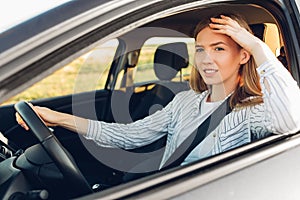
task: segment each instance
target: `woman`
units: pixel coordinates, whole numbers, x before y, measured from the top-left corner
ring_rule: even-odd
[[[167,161],[175,150],[225,99],[229,98],[230,105],[233,111],[225,117],[221,122],[185,159],[184,164],[231,149],[250,142],[254,139],[262,138],[273,133],[292,133],[300,130],[300,110],[298,104],[300,100],[300,92],[298,86],[289,73],[276,58],[267,45],[252,34],[247,24],[243,18],[234,14],[230,14],[211,18],[201,21],[196,28],[195,33],[196,44],[195,63],[196,67],[193,69],[190,84],[192,89],[180,93],[163,109],[141,120],[128,124],[120,124],[108,123],[90,120],[58,112],[42,107],[33,107],[48,126],[61,126],[81,134],[88,139],[92,139],[101,146],[116,147],[131,149],[151,143],[167,134],[167,143],[160,167]],[[17,122],[26,129],[28,128],[17,113]]]

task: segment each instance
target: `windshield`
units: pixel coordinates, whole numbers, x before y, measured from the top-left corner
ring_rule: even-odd
[[[19,24],[51,9],[55,7],[57,7],[67,2],[72,1],[70,0],[11,0],[7,1],[2,1],[2,5],[0,7],[0,19],[4,19],[6,20],[1,20],[0,27],[0,33],[15,26]]]

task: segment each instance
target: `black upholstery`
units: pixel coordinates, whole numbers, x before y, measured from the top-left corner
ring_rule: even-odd
[[[171,43],[162,45],[158,47],[155,53],[154,58],[154,68],[155,74],[159,80],[164,81],[171,81],[177,74],[182,68],[184,68],[188,67],[188,59],[189,57],[186,44],[182,42],[178,42],[176,43]]]
[[[254,35],[262,40],[264,40],[265,25],[263,24],[253,24],[251,25],[250,26],[251,30],[252,30]]]
[[[169,103],[174,97],[178,92],[189,89],[189,85],[187,81],[172,81],[176,76],[181,69],[188,67],[188,54],[187,45],[181,41],[176,43],[171,43],[162,45],[158,47],[155,53],[154,58],[154,71],[159,80],[152,89],[138,93],[134,93],[131,98],[130,110],[131,116],[134,121],[140,119],[157,111],[161,109]]]

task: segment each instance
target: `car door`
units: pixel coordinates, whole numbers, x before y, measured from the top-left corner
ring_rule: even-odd
[[[32,48],[31,52],[19,53],[19,57],[10,60],[11,64],[5,62],[5,58],[1,61],[4,68],[0,68],[2,72],[12,66],[16,65],[16,73],[11,76],[7,75],[10,79],[1,77],[3,82],[1,89],[3,99],[16,93],[27,86],[22,78],[26,71],[33,70],[26,78],[31,78],[32,82],[36,81],[35,77],[45,71],[47,75],[53,69],[62,67],[79,56],[98,45],[115,38],[122,39],[123,36],[137,28],[156,30],[169,29],[184,33],[192,39],[192,30],[197,20],[205,13],[206,8],[230,10],[235,9],[248,16],[250,21],[254,15],[254,22],[259,24],[272,22],[278,26],[283,39],[277,41],[287,47],[288,60],[291,67],[291,72],[295,79],[299,82],[299,26],[299,15],[289,15],[294,12],[296,3],[286,1],[266,1],[262,2],[254,1],[243,2],[239,1],[149,1],[124,1],[120,4],[115,1],[111,4],[104,4],[108,7],[100,6],[100,2],[104,3],[107,1],[92,1],[83,7],[90,6],[94,3],[95,9],[78,18],[72,19],[77,22],[70,27],[65,26],[65,34],[60,33],[44,44],[38,47]],[[262,161],[298,146],[299,142],[297,135],[293,137],[289,135],[276,135],[208,159],[183,167],[176,168],[126,184],[84,197],[84,199],[96,199],[100,198],[117,199],[129,197],[134,198],[171,198],[177,196],[181,198],[189,196],[189,191],[195,189],[193,194],[201,194],[205,199],[207,194],[205,191],[209,188],[210,194],[216,194],[216,188],[224,184],[231,186],[231,182],[236,180],[232,174],[238,171],[242,172],[248,167],[256,165]],[[116,61],[111,63],[112,68],[108,73],[107,81],[103,90],[94,91],[34,101],[34,103],[41,105],[52,106],[56,109],[68,112],[72,109],[75,114],[103,119],[107,117],[107,113],[103,115],[96,115],[93,106],[92,112],[85,108],[89,106],[91,95],[99,104],[99,110],[107,108],[111,90],[116,89],[118,72],[122,71],[122,60],[128,58],[121,53],[126,47],[120,45],[120,52],[115,55]],[[8,122],[9,126],[1,123],[2,132],[20,146],[29,146],[33,139],[23,139],[30,136],[14,123],[14,111],[12,105],[3,106],[3,114],[0,119]],[[87,170],[97,171],[92,180],[93,185],[99,178],[103,168],[91,162],[86,163],[84,159],[82,163]],[[118,153],[109,155],[109,159],[118,161],[123,165],[132,161],[124,158]],[[236,190],[226,190],[222,196],[235,194]],[[106,177],[112,184],[116,184],[109,178],[114,177],[115,171]],[[155,31],[142,32],[158,36]],[[48,44],[52,48],[42,51]],[[132,37],[134,45],[138,37]],[[219,181],[224,181],[223,184],[213,184]],[[50,66],[55,66],[50,70],[45,70]],[[27,79],[26,83],[31,84],[31,81]],[[212,185],[205,189],[204,185]],[[75,150],[78,145],[73,144]],[[67,137],[73,137],[66,133]],[[168,36],[174,37],[167,32]],[[246,191],[247,187],[242,189]],[[55,49],[52,53],[51,49]]]
[[[36,105],[45,106],[68,113],[77,112],[77,115],[93,119],[101,119],[107,121],[114,121],[108,113],[111,109],[110,98],[115,81],[116,68],[120,68],[125,61],[124,56],[124,44],[115,39],[93,45],[84,50],[87,53],[84,55],[79,51],[95,41],[92,30],[98,24],[99,20],[104,24],[112,21],[116,19],[116,13],[123,13],[119,11],[109,12],[110,9],[119,8],[127,13],[126,9],[119,5],[125,5],[129,8],[135,10],[136,6],[128,5],[130,1],[113,4],[109,1],[90,1],[88,4],[84,3],[71,1],[27,21],[1,34],[1,97],[2,102],[0,119],[6,123],[1,123],[0,129],[8,138],[12,138],[20,148],[24,148],[37,141],[29,134],[25,134],[23,138],[18,137],[18,134],[23,131],[16,123],[14,113],[13,103],[20,99],[30,101]],[[65,70],[71,70],[73,75],[69,80],[64,82],[68,77],[62,77],[58,74]],[[23,94],[19,94],[24,89],[36,83],[37,81],[41,81],[40,85],[35,85]],[[41,88],[51,81],[54,83],[48,85],[49,88]],[[47,94],[38,94],[42,90],[46,90]],[[36,95],[32,100],[29,96],[36,93]],[[85,12],[98,14],[91,15],[85,14]],[[102,16],[98,13],[106,14],[108,16]],[[90,35],[83,37],[88,31]],[[101,33],[105,36],[108,32]],[[17,94],[13,99],[8,99]],[[61,12],[64,8],[67,12]],[[99,34],[96,38],[102,37]],[[53,95],[54,91],[58,94]],[[51,74],[52,77],[47,77]]]
[[[178,168],[149,177],[138,180],[130,184],[110,189],[101,193],[88,196],[87,199],[99,198],[100,199],[114,198],[145,199],[213,199],[298,199],[300,195],[298,188],[300,174],[299,165],[300,161],[298,157],[300,146],[299,134],[283,136],[275,135],[233,150],[200,162],[197,162],[189,166]],[[266,1],[262,2],[252,1],[243,2],[237,1],[230,1],[228,4],[222,1],[207,3],[207,7],[222,7],[225,9],[236,8],[245,14],[251,11],[243,10],[243,5],[249,6],[253,5],[270,13],[275,22],[280,34],[279,46],[284,45],[286,49],[291,73],[299,85],[299,51],[300,38],[299,19],[299,1]],[[269,23],[267,17],[261,18],[263,23]],[[271,43],[278,43],[272,39]],[[254,14],[259,16],[259,11]],[[198,2],[199,8],[202,4]]]
[[[137,2],[125,1],[113,4],[108,1],[91,1],[87,4],[80,2],[69,2],[61,6],[30,20],[3,33],[0,39],[3,44],[1,50],[1,65],[0,69],[3,73],[1,79],[1,101],[6,100],[0,109],[0,118],[1,122],[0,129],[4,136],[9,139],[11,147],[17,150],[25,149],[38,142],[32,134],[28,133],[16,123],[14,103],[20,100],[27,100],[35,105],[48,107],[60,111],[74,114],[78,116],[110,122],[115,121],[111,113],[112,108],[111,96],[119,93],[123,95],[123,91],[115,87],[117,80],[116,76],[127,63],[126,44],[122,39],[116,37],[105,38],[112,32],[124,26],[124,23],[114,23],[114,19],[118,21],[120,17],[149,4],[154,2],[141,1]],[[111,186],[121,179],[118,170],[113,171],[109,170],[86,150],[77,134],[58,127],[53,127],[54,134],[58,137],[60,141],[71,154],[76,155],[75,160],[79,161],[79,166],[83,171],[88,173],[87,178],[94,182],[99,179],[103,182],[108,182]],[[120,150],[100,148],[96,151],[110,158],[120,154]],[[119,159],[115,159],[119,164],[127,160],[122,155],[118,155]],[[101,178],[88,172],[101,172]],[[61,76],[62,72],[68,72],[71,76],[67,75]],[[22,89],[30,87],[29,89],[21,93]],[[44,94],[39,94],[42,90],[47,92]],[[52,95],[52,90],[59,94]],[[87,143],[89,147],[96,144]],[[33,98],[29,97],[35,94],[37,96]],[[26,35],[20,35],[23,31]],[[68,79],[72,79],[70,84]],[[36,26],[36,29],[31,28]]]

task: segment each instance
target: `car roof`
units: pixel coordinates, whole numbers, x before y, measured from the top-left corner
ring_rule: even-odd
[[[149,1],[145,0],[91,0],[89,1],[71,1],[48,11],[4,32],[0,36],[0,81],[6,84],[2,97],[4,99],[8,98],[13,95],[12,90],[7,88],[15,88],[19,85],[18,80],[12,80],[12,74],[20,73],[31,64],[37,63],[39,59],[47,59],[46,56],[51,54],[53,49],[63,48],[67,45],[71,44],[77,37],[78,40],[86,40],[92,37],[87,34],[93,35],[93,37],[101,38],[113,32],[117,32],[121,35],[120,29],[130,32],[130,25],[132,20],[154,14],[152,10],[160,10],[154,6],[162,6],[171,4],[175,7],[184,3],[180,1],[165,2],[160,0],[153,0]],[[251,4],[236,2],[232,5],[225,1],[220,1],[206,5],[200,1],[199,6],[192,8],[180,9],[180,13],[168,11],[165,17],[161,12],[160,17],[153,21],[153,15],[139,24],[143,27],[158,27],[176,31],[189,37],[193,37],[193,30],[196,24],[202,17],[212,13],[228,12],[232,10],[237,10],[244,15],[250,24],[254,24],[264,22],[275,22],[271,15],[262,8]],[[56,56],[48,64],[53,66],[60,59]],[[142,8],[153,4],[154,9],[150,10],[145,10]],[[135,16],[131,16],[130,10],[136,11]],[[36,70],[44,70],[40,67],[35,67]],[[66,51],[63,51],[66,59]],[[108,31],[97,31],[104,29]],[[47,68],[44,63],[42,67]],[[187,2],[192,2],[195,0],[191,0]],[[90,44],[90,41],[84,44]],[[143,22],[148,20],[149,23]],[[126,25],[126,29],[122,28]],[[83,48],[87,46],[78,47]]]
[[[36,35],[61,23],[78,15],[94,8],[100,5],[107,4],[105,3],[114,2],[111,0],[90,0],[88,1],[70,1],[42,13],[1,33],[0,42],[0,53]]]
[[[46,0],[42,1],[30,0],[26,0],[20,1],[16,0],[12,0],[7,2],[0,7],[0,18],[4,19],[0,25],[0,33],[1,33],[30,19],[41,14],[61,5],[71,0]],[[19,4],[16,8],[15,4],[17,3]]]
[[[100,5],[117,3],[116,1],[110,0],[91,0],[87,1],[70,1],[56,7],[12,28],[1,33],[0,42],[0,53],[46,30],[65,21],[95,8]],[[183,13],[172,17],[154,21],[144,26],[157,26],[177,30],[189,36],[192,36],[195,25],[203,16],[207,16],[213,13],[227,13],[237,9],[247,18],[249,24],[265,22],[274,22],[274,19],[262,9],[255,6],[251,7],[244,5],[237,5],[231,6],[227,4],[226,6],[221,4],[218,6],[209,7],[200,12],[197,10]]]
[[[267,12],[263,9],[259,7],[255,6],[251,6],[243,4],[239,5],[231,5],[219,3],[218,5],[209,6],[205,8],[192,10],[171,16],[167,17],[163,19],[157,20],[146,25],[145,26],[163,27],[168,29],[172,29],[188,35],[189,37],[193,37],[194,32],[193,32],[196,25],[200,20],[204,17],[227,13],[236,13],[244,16],[248,24],[272,23],[276,23],[275,22],[274,18]]]

